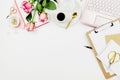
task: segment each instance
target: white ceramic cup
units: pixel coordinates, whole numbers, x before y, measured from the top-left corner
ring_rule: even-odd
[[[81,12],[82,10],[80,1],[74,0],[68,0],[70,1],[64,0],[58,0],[58,4],[55,5],[57,5],[57,9],[53,11],[51,11],[47,10],[48,15],[49,17],[49,21],[51,21],[58,25],[59,26],[65,28],[72,18],[73,13],[77,12],[75,13],[77,13],[77,17],[73,19],[70,25],[71,26],[78,22],[79,21],[80,21]],[[58,19],[58,16],[61,12],[63,16],[63,13],[65,17],[62,21]],[[61,17],[63,17],[62,15]]]

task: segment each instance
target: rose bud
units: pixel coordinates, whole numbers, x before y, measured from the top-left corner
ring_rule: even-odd
[[[30,2],[24,1],[22,3],[22,7],[21,7],[26,13],[30,13],[32,9],[32,4],[28,3]]]
[[[31,22],[29,22],[28,24],[27,22],[26,29],[28,32],[33,31],[34,31],[35,27],[35,23]]]
[[[39,16],[39,21],[43,23],[47,21],[48,17],[47,13],[40,13]]]

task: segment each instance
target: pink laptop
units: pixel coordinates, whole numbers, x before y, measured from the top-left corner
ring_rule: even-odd
[[[88,25],[92,27],[98,27],[103,24],[113,19],[119,18],[120,16],[120,0],[82,0],[83,6],[83,10],[81,18],[80,22],[81,21],[83,23]]]

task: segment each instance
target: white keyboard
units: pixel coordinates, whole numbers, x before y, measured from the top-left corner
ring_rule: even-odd
[[[98,12],[104,14],[111,16],[118,17],[120,17],[120,0],[88,0],[87,7],[87,9]]]

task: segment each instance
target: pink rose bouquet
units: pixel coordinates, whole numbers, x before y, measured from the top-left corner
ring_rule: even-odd
[[[26,30],[29,31],[33,31],[35,28],[35,20],[34,19],[36,14],[40,16],[38,17],[40,22],[45,23],[47,21],[48,17],[47,13],[44,11],[47,9],[51,10],[55,10],[56,8],[56,6],[55,1],[57,4],[57,1],[55,0],[29,0],[27,1],[23,1],[21,5],[21,7],[24,11],[24,12],[28,14],[26,17],[26,19],[28,22],[28,24],[26,24]]]

